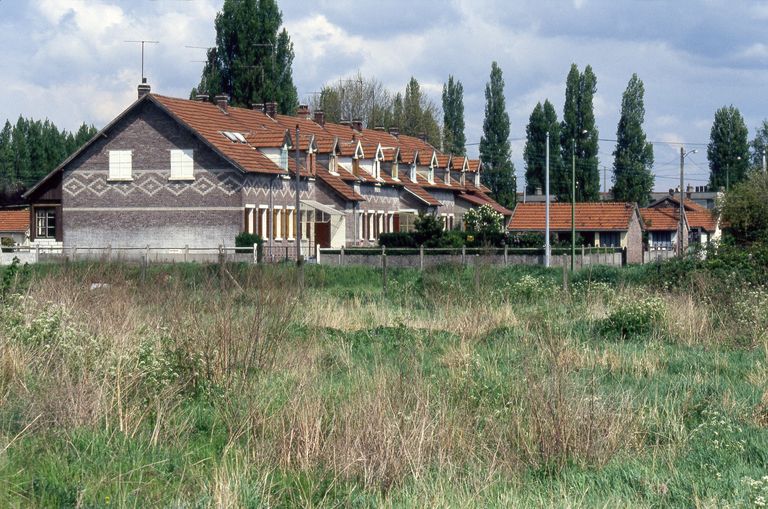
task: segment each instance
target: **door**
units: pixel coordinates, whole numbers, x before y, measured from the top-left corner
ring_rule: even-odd
[[[330,221],[328,222],[315,222],[315,242],[319,247],[324,248],[331,248],[331,225]]]

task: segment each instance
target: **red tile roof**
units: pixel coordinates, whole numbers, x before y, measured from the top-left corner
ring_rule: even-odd
[[[624,231],[628,230],[631,219],[636,210],[636,205],[629,203],[576,203],[575,224],[577,231]],[[513,231],[545,231],[545,203],[518,203],[513,214],[509,229]],[[554,231],[569,231],[571,227],[571,203],[550,203],[550,228]]]
[[[0,232],[26,232],[30,227],[30,213],[28,209],[24,209],[22,210],[0,210]]]
[[[646,231],[676,231],[679,226],[679,214],[678,209],[668,208],[641,208],[640,211],[642,217]]]
[[[325,168],[318,166],[317,169],[317,177],[343,198],[349,201],[366,201],[361,195],[356,192],[338,176],[332,174]]]
[[[700,228],[708,232],[715,232],[717,228],[717,221],[713,211],[705,209],[706,210],[700,211],[696,210],[688,211],[685,215],[689,225],[692,228]]]
[[[649,205],[648,208],[663,208],[671,205],[679,207],[680,200],[678,195],[670,195],[659,199]],[[699,211],[701,212],[709,210],[707,208],[690,199],[684,198],[684,208],[688,211]]]

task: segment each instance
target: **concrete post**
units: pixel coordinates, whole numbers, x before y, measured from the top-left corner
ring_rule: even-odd
[[[504,266],[506,267],[508,264],[508,247],[506,244],[504,247]]]
[[[422,270],[423,272],[424,266],[424,248],[423,244],[421,244],[419,249],[420,257],[420,270]]]

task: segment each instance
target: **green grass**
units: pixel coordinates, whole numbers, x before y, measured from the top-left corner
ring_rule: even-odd
[[[227,269],[245,290],[241,293],[213,266],[186,265],[162,266],[97,266],[78,264],[36,266],[5,279],[0,324],[0,505],[7,507],[564,507],[752,507],[761,492],[743,481],[768,475],[768,347],[764,335],[730,315],[720,316],[713,297],[724,292],[721,284],[698,288],[703,297],[693,312],[712,321],[706,334],[685,339],[672,334],[683,292],[653,290],[657,267],[585,270],[574,275],[569,293],[562,291],[562,270],[524,267],[468,269],[447,267],[426,271],[390,270],[386,295],[382,290],[381,271],[365,268],[305,267],[303,292],[295,292],[295,268],[234,266]],[[604,326],[622,301],[634,302],[652,294],[663,300],[666,311],[629,335],[614,334]],[[239,356],[228,365],[213,358],[230,348],[241,351],[256,342],[265,346],[258,363]],[[362,327],[344,327],[328,310],[343,316],[367,315]],[[543,453],[558,433],[572,434],[574,443]],[[43,320],[51,301],[60,305],[61,318]],[[740,287],[731,285],[722,299],[739,299]],[[91,282],[108,282],[109,289],[89,291]],[[259,334],[253,333],[254,316],[263,319]]]

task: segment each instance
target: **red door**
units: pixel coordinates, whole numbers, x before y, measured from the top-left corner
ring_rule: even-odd
[[[322,248],[331,248],[331,233],[330,222],[316,222],[315,225],[315,243]]]

